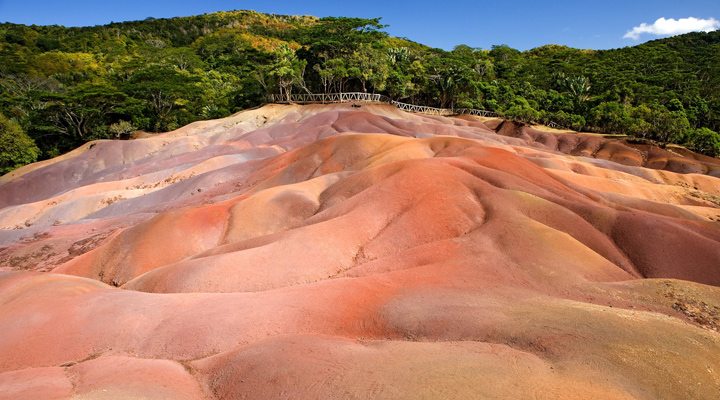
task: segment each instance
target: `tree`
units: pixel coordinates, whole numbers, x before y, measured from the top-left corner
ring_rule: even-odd
[[[193,120],[192,115],[197,112],[192,108],[198,104],[197,100],[201,90],[195,85],[199,80],[198,76],[188,71],[182,71],[170,66],[154,64],[145,67],[133,73],[123,89],[132,96],[142,101],[143,105],[141,111],[145,120],[141,126],[154,131],[165,131],[174,129]]]
[[[720,134],[707,128],[699,128],[693,130],[688,136],[686,143],[692,150],[711,156],[720,156]]]
[[[533,108],[525,98],[520,97],[516,97],[513,101],[512,105],[504,112],[504,116],[509,119],[521,122],[534,123],[540,121],[541,115],[538,111]]]
[[[347,81],[349,77],[346,61],[341,58],[334,58],[326,60],[320,64],[316,64],[312,67],[318,74],[324,93],[337,92],[343,92]]]
[[[130,121],[121,120],[116,123],[112,124],[108,127],[108,132],[114,136],[115,138],[119,138],[128,136],[134,131],[138,129]]]
[[[493,46],[489,54],[493,62],[497,76],[504,79],[514,79],[521,68],[523,61],[522,53],[506,45],[500,45],[498,46]]]
[[[546,113],[545,118],[544,117],[545,122],[552,122],[561,126],[565,128],[569,128],[576,131],[580,131],[584,129],[586,125],[586,119],[580,115],[574,114],[570,114],[564,111],[559,111],[554,113]]]
[[[315,77],[319,87],[324,91],[344,91],[348,82],[348,78],[355,78],[361,90],[367,90],[369,85],[380,89],[384,85],[386,77],[386,63],[380,62],[385,56],[384,51],[384,40],[388,35],[380,31],[384,26],[379,23],[379,19],[347,18],[322,18],[317,23],[300,30],[300,35],[293,37],[298,41],[307,45],[303,48],[298,50],[297,56],[312,65],[310,72],[312,81]]]
[[[439,107],[444,108],[454,108],[454,104],[458,94],[467,88],[471,71],[459,60],[441,55],[434,55],[426,60],[429,81],[430,85],[428,94],[436,99]]]
[[[655,106],[653,110],[652,116],[649,122],[651,126],[651,133],[654,139],[664,143],[669,143],[673,142],[677,143],[683,141],[690,130],[690,125],[688,120],[683,111],[668,111],[665,107],[659,106]]]
[[[103,138],[106,131],[108,119],[115,109],[125,101],[126,96],[113,87],[107,84],[84,84],[73,87],[68,93],[49,93],[44,98],[47,102],[45,107],[36,114],[53,128],[47,134],[51,136],[65,136],[70,144],[77,145],[88,140]]]
[[[622,133],[666,142],[689,143],[690,148],[712,148],[698,142],[714,136],[698,129],[720,130],[720,32],[691,33],[615,50],[579,50],[553,44],[522,52],[504,45],[485,50],[461,45],[449,52],[387,35],[379,19],[292,17],[238,11],[179,18],[126,22],[78,29],[55,26],[26,26],[8,23],[0,25],[0,112],[17,122],[47,158],[94,138],[112,136],[110,127],[124,120],[141,129],[165,131],[199,119],[220,117],[241,108],[261,105],[266,94],[280,92],[287,98],[300,89],[327,92],[362,90],[382,93],[401,101],[430,106],[482,108],[502,112],[519,121],[551,121],[577,129]]]
[[[158,63],[170,66],[180,71],[191,71],[195,69],[202,69],[204,66],[202,61],[193,49],[185,47],[179,47],[175,48],[171,48],[154,51],[152,56],[148,56],[156,59]]]
[[[360,45],[377,43],[388,35],[380,30],[385,27],[380,22],[379,18],[368,19],[360,18],[341,18],[329,17],[324,18],[300,31],[300,35],[296,38],[301,42],[309,44],[309,52],[329,59],[350,56]]]
[[[243,91],[243,86],[238,77],[233,74],[212,70],[201,75],[199,80],[196,84],[201,91],[200,97],[202,106],[200,114],[204,118],[218,118],[223,117],[235,111],[232,102],[234,97],[233,94]]]
[[[590,122],[596,129],[610,133],[628,133],[628,130],[631,123],[627,107],[622,104],[615,102],[603,102],[591,110],[591,115]]]
[[[19,124],[1,114],[0,115],[0,174],[4,174],[23,165],[31,163],[36,161],[40,152],[35,143],[28,135],[23,132]]]
[[[407,47],[392,47],[388,49],[388,66],[389,70],[386,82],[386,90],[389,96],[396,99],[404,99],[411,98],[419,94],[428,85],[428,78],[425,64],[417,58],[416,52]]]
[[[389,71],[387,53],[385,49],[363,44],[354,52],[350,58],[351,67],[347,73],[360,81],[363,92],[367,92],[368,86],[371,85],[374,92],[384,90],[388,76]]]
[[[4,109],[7,114],[14,118],[23,126],[27,126],[32,113],[45,107],[47,102],[42,98],[43,94],[57,92],[59,91],[59,83],[54,79],[23,74],[17,75],[9,74],[7,75],[0,75],[0,108]]]
[[[270,66],[268,75],[273,79],[278,88],[280,94],[284,96],[290,103],[293,87],[299,87],[308,91],[304,81],[304,73],[307,62],[298,58],[294,51],[285,45],[279,48],[275,55],[275,62]]]
[[[562,72],[556,73],[557,86],[563,91],[567,93],[574,102],[574,110],[578,112],[584,111],[584,105],[590,98],[590,93],[591,87],[590,80],[584,76],[568,76]]]

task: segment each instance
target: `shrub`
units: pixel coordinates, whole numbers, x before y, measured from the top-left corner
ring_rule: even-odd
[[[707,128],[699,128],[691,131],[687,136],[686,145],[696,152],[702,153],[711,156],[720,156],[720,134]]]
[[[0,114],[0,174],[4,174],[13,170],[19,167],[36,161],[40,151],[33,140],[26,134],[16,122]]]
[[[133,124],[124,120],[119,121],[119,122],[112,124],[108,127],[108,132],[115,136],[117,138],[128,135],[138,129]]]

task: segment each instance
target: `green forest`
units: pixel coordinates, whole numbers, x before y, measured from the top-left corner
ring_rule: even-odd
[[[261,14],[247,10],[168,19],[151,19],[80,28],[0,24],[0,174],[36,160],[54,157],[90,140],[123,137],[136,130],[159,132],[171,130],[196,120],[216,118],[265,103],[267,93],[362,91],[381,93],[399,101],[445,108],[474,108],[495,111],[509,119],[529,123],[553,123],[575,130],[621,134],[665,144],[673,142],[714,157],[720,155],[720,36],[720,32],[687,34],[615,50],[581,50],[552,44],[522,52],[501,44],[485,50],[459,45],[449,52],[388,35],[379,19],[302,17]]]

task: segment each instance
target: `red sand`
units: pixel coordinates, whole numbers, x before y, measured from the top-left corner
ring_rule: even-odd
[[[491,121],[411,115],[386,106],[268,106],[220,120],[199,122],[171,133],[124,142],[98,141],[60,158],[31,165],[0,179],[0,278],[0,398],[93,398],[204,399],[359,398],[716,399],[720,388],[720,186],[716,160],[580,134],[554,133]]]

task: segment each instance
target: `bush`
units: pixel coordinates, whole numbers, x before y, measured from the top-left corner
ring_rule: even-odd
[[[577,131],[581,131],[586,125],[586,121],[584,117],[580,115],[574,114],[570,114],[564,111],[559,111],[554,113],[547,113],[545,119],[548,122],[552,122],[561,126],[562,127],[571,129]]]
[[[4,115],[0,114],[0,174],[4,174],[22,166],[36,161],[39,154],[39,150],[34,141],[28,135],[24,133],[19,125],[14,121],[5,117]]]
[[[665,108],[659,108],[654,110],[650,123],[653,127],[651,131],[652,138],[664,143],[680,143],[685,139],[690,130],[690,125],[688,120],[684,113],[679,111],[668,112]]]
[[[576,131],[580,131],[584,129],[587,124],[585,119],[583,116],[575,114],[571,114],[570,117],[570,128]]]
[[[519,122],[534,123],[541,121],[541,113],[532,107],[526,99],[521,97],[515,97],[513,100],[512,105],[503,113],[506,118]]]
[[[685,143],[688,147],[697,152],[705,154],[713,157],[720,156],[720,134],[707,128],[693,129],[688,135]]]
[[[133,125],[133,124],[127,121],[122,120],[118,122],[113,124],[108,127],[108,132],[118,138],[129,135],[138,128]]]
[[[536,110],[530,107],[525,107],[517,105],[511,107],[504,112],[504,116],[509,119],[520,122],[533,123],[540,121],[540,113]]]

